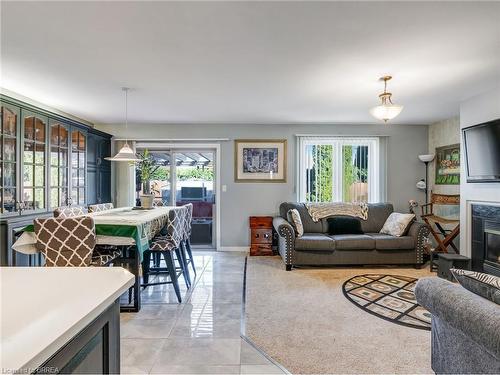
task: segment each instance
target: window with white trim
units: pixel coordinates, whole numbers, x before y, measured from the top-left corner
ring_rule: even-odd
[[[378,137],[368,138],[346,137],[305,137],[299,136],[298,141],[299,156],[298,165],[298,199],[303,202],[378,202],[380,198],[379,141]]]

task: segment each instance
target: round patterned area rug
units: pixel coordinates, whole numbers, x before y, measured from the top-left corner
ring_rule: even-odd
[[[430,330],[431,324],[431,314],[425,309],[417,303],[414,293],[415,286],[418,279],[405,276],[378,274],[367,274],[353,277],[343,284],[343,292],[347,299],[363,310],[369,313],[394,323],[419,329]]]

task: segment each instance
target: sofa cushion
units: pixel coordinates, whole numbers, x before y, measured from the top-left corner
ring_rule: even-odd
[[[329,236],[335,241],[335,248],[338,250],[371,250],[375,249],[375,239],[367,235],[343,234],[339,235],[333,235]]]
[[[399,237],[404,235],[407,231],[411,222],[415,220],[415,214],[408,214],[396,213],[392,212],[384,224],[382,230],[381,228],[380,233],[387,234]]]
[[[397,237],[385,234],[377,233],[368,233],[369,236],[375,239],[375,248],[379,250],[413,250],[415,247],[414,238],[410,236],[405,236]]]
[[[332,235],[341,234],[364,234],[361,228],[361,224],[360,219],[354,217],[342,216],[335,216],[327,219],[328,225],[328,234]]]
[[[287,214],[290,209],[295,209],[299,212],[305,233],[321,233],[326,232],[323,227],[322,221],[314,222],[308,212],[307,209],[303,203],[288,202],[280,203],[280,216],[288,221]]]
[[[393,205],[389,203],[377,203],[373,204],[368,204],[368,220],[361,220],[362,229],[364,233],[373,233],[380,232],[385,222],[389,216],[393,211]]]
[[[293,209],[289,210],[287,215],[287,219],[292,225],[297,235],[297,237],[301,237],[304,233],[304,229],[300,215],[297,209]]]
[[[304,233],[302,237],[296,238],[295,243],[295,250],[318,250],[331,251],[335,250],[335,243],[333,239],[326,235],[321,233]]]

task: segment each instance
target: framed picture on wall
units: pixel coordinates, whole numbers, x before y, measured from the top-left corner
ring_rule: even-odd
[[[286,182],[287,142],[285,139],[281,140],[252,140],[243,139],[239,140],[235,140],[235,182],[267,182],[282,183]]]
[[[435,185],[460,185],[460,145],[458,144],[451,145],[436,148]]]

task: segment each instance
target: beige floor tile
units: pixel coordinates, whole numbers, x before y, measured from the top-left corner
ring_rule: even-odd
[[[173,317],[169,319],[134,319],[126,321],[121,327],[121,338],[168,338],[177,318]]]
[[[273,365],[242,365],[241,368],[241,374],[284,374],[282,370],[277,367]]]
[[[155,369],[161,366],[180,365],[239,365],[240,363],[240,339],[213,339],[173,338],[167,339],[158,357],[158,361],[155,364]]]
[[[185,365],[163,366],[159,365],[154,367],[151,373],[166,374],[231,374],[236,375],[240,374],[240,365],[216,366],[190,365]]]
[[[160,339],[121,339],[121,373],[149,373],[156,360],[159,353],[164,344],[164,340]]]

